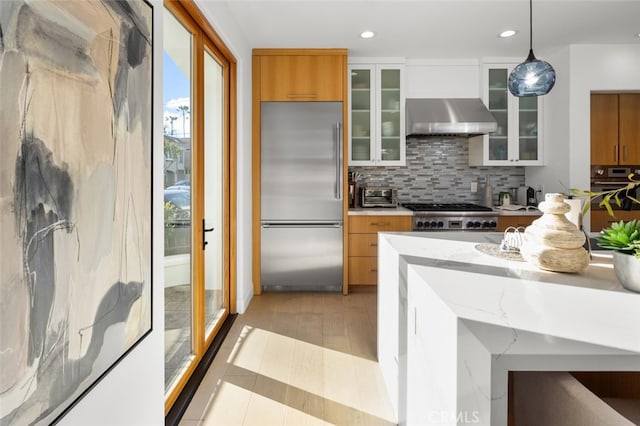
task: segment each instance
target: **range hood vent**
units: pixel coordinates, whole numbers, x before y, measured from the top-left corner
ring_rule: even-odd
[[[407,137],[430,136],[463,136],[467,137],[481,135],[497,131],[497,124],[495,118],[479,98],[452,98],[448,99],[436,98],[421,98],[419,99],[406,99],[406,125]]]

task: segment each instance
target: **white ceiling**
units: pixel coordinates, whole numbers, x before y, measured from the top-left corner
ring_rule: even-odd
[[[201,0],[202,3],[210,3],[214,11],[216,2],[225,3],[251,47],[348,47],[350,56],[452,59],[499,57],[526,57],[529,45],[529,0],[323,0],[298,0],[282,1],[260,0]],[[640,0],[533,0],[533,48],[539,58],[541,53],[549,54],[569,44],[640,44]],[[519,34],[508,39],[500,39],[496,34],[506,29],[517,29]],[[361,39],[358,34],[365,29],[375,31],[376,37],[368,40]]]

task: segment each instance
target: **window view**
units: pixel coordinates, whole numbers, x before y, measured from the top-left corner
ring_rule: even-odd
[[[163,67],[164,145],[164,169],[165,275],[165,390],[169,390],[182,375],[193,356],[192,331],[192,252],[191,229],[192,223],[191,208],[192,204],[191,179],[192,157],[191,124],[191,92],[192,36],[171,13],[165,10]]]

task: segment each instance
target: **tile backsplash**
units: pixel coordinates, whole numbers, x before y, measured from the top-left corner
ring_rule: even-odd
[[[371,186],[383,185],[397,188],[399,202],[462,202],[481,203],[486,178],[490,175],[493,188],[494,204],[498,202],[498,192],[523,185],[525,181],[524,167],[477,167],[468,165],[468,140],[464,138],[433,138],[423,139],[409,138],[406,144],[406,166],[380,167],[367,166],[363,167],[349,167],[349,171],[361,173],[364,177],[364,182]],[[478,191],[474,193],[470,191],[472,182],[478,182]]]

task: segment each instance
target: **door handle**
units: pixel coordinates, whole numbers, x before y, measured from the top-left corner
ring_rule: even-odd
[[[338,201],[342,199],[342,127],[339,121],[336,125],[336,136],[335,143],[336,147],[335,151],[336,155],[336,180],[335,197]]]
[[[202,249],[205,250],[208,243],[205,238],[205,233],[208,232],[212,232],[214,229],[214,227],[208,228],[206,228],[205,224],[205,220],[203,217],[202,222]]]

